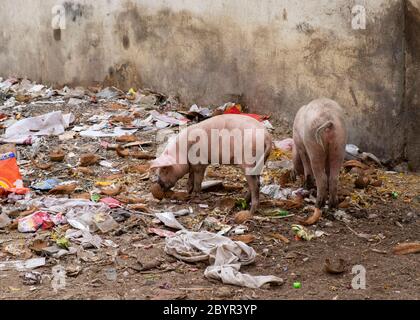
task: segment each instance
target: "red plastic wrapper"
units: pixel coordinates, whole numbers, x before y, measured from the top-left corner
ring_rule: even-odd
[[[261,122],[268,119],[269,117],[256,114],[254,114],[242,113],[242,108],[240,105],[236,104],[236,105],[229,107],[224,111],[224,114],[239,114],[249,116]]]

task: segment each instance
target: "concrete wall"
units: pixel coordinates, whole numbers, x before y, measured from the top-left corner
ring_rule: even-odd
[[[405,145],[407,158],[411,160],[412,165],[414,170],[420,170],[420,39],[419,35],[420,29],[420,0],[411,0],[407,2],[406,15],[406,37],[407,41],[406,56],[406,95],[405,99],[406,103],[406,117],[405,122],[407,125],[406,141]]]
[[[418,99],[414,84],[409,92],[405,93],[405,83],[414,81],[417,75],[414,70],[406,79],[406,61],[404,39],[404,23],[407,12],[403,0],[305,0],[94,0],[63,1],[41,0],[1,0],[0,7],[0,75],[17,75],[52,84],[90,84],[95,81],[113,84],[124,88],[144,86],[179,96],[185,103],[218,104],[233,100],[246,104],[253,111],[272,114],[291,123],[298,108],[314,98],[325,96],[336,100],[348,111],[351,142],[384,158],[401,159],[408,155],[415,166],[419,164],[419,150],[413,139],[418,132],[414,118],[408,115],[408,110],[418,113]],[[61,3],[66,9],[66,30],[53,31],[51,27],[51,7]],[[367,26],[366,30],[352,30],[352,8],[356,3],[366,6]],[[413,47],[407,64],[419,58]],[[405,99],[406,95],[412,100],[410,105]]]

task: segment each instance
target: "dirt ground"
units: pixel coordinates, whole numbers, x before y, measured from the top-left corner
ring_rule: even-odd
[[[324,210],[322,218],[317,224],[307,228],[312,231],[324,231],[325,235],[308,241],[296,240],[290,226],[297,223],[297,217],[306,217],[303,208],[286,208],[291,216],[286,218],[272,214],[284,208],[277,205],[267,196],[261,195],[262,204],[255,218],[244,223],[249,228],[246,233],[256,237],[248,244],[258,253],[255,263],[241,268],[242,272],[254,275],[274,275],[284,279],[284,284],[256,289],[241,288],[206,279],[203,274],[207,263],[184,263],[164,253],[165,239],[148,232],[149,227],[166,228],[152,217],[153,212],[192,208],[193,213],[177,219],[188,229],[197,231],[203,220],[210,216],[225,224],[235,226],[234,214],[241,210],[233,204],[246,193],[246,182],[239,168],[225,166],[208,168],[207,179],[220,180],[232,187],[204,192],[197,198],[185,200],[155,200],[149,190],[151,183],[146,174],[131,172],[129,168],[139,164],[146,164],[147,160],[119,157],[114,150],[107,150],[101,146],[101,141],[115,143],[115,138],[76,138],[60,142],[57,137],[45,137],[35,159],[39,162],[48,162],[48,152],[59,146],[66,152],[66,159],[45,170],[37,168],[29,161],[29,146],[17,146],[26,185],[49,178],[78,181],[78,189],[69,197],[84,197],[94,189],[97,181],[115,181],[126,189],[119,195],[142,198],[149,214],[133,213],[113,231],[99,236],[113,241],[118,247],[103,247],[99,249],[85,249],[89,254],[68,255],[56,258],[47,255],[47,264],[33,271],[41,272],[42,282],[37,284],[24,284],[24,273],[14,270],[0,271],[0,299],[241,299],[245,300],[278,299],[420,299],[420,254],[396,255],[391,251],[398,243],[420,241],[420,176],[415,174],[386,172],[386,169],[374,168],[372,173],[383,185],[354,189],[354,176],[343,169],[340,181],[340,201],[351,200],[344,210],[349,216],[349,222],[338,221],[332,212]],[[25,234],[11,228],[0,231],[0,261],[36,258],[38,253],[28,249],[35,239],[51,239],[51,230]],[[109,104],[85,104],[77,106],[57,105],[40,105],[25,108],[20,111],[22,117],[36,116],[54,110],[72,111],[76,117],[75,126],[85,122],[93,115],[101,114],[110,108]],[[92,166],[93,174],[76,173],[70,170],[75,167],[80,154],[90,151],[111,162],[120,170],[120,174],[98,165]],[[264,178],[281,183],[283,187],[299,188],[301,182],[288,180],[284,171],[266,168]],[[56,292],[52,289],[52,267],[62,265],[67,272],[65,288]],[[356,290],[352,288],[352,267],[361,264],[366,270],[366,289]],[[345,262],[344,272],[337,274],[327,273],[324,268],[326,258],[335,263],[341,259]],[[273,122],[275,141],[291,135],[280,123]],[[11,243],[22,243],[24,249],[20,255],[14,256],[4,248]],[[155,140],[156,132],[144,132],[140,130],[134,135],[141,140]],[[141,272],[139,261],[143,263],[158,260],[157,267]],[[186,182],[186,177],[176,185],[178,190],[185,190]],[[111,112],[117,115],[128,110],[114,107]],[[152,144],[143,148],[155,154],[156,146]],[[57,226],[54,231],[60,233],[69,226]],[[3,209],[12,206],[7,200],[2,200]],[[274,155],[273,158],[287,159],[287,155]],[[293,288],[295,282],[301,282],[301,288]],[[146,111],[138,116],[142,119],[148,115]],[[283,242],[280,235],[286,237],[290,243]],[[34,192],[33,197],[42,196],[41,192]]]

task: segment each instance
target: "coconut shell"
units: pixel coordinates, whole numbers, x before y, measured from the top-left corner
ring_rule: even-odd
[[[164,198],[165,194],[161,187],[158,183],[156,183],[152,185],[150,190],[154,198],[159,199],[157,200],[162,200]]]

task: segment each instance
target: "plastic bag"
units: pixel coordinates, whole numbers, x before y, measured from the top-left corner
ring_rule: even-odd
[[[9,152],[4,154],[0,154],[0,187],[8,191],[11,189],[23,188],[22,178],[20,174],[16,159],[16,156],[14,152]]]

